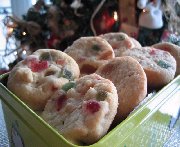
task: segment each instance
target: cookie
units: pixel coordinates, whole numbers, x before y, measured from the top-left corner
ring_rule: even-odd
[[[73,42],[73,44],[66,49],[65,50],[64,52],[71,56],[71,57],[75,59],[79,66],[81,74],[85,75],[86,74],[90,74],[95,72],[99,66],[100,66],[106,62],[107,62],[107,60],[114,58],[114,52],[112,48],[108,42],[100,37],[82,37]]]
[[[114,51],[115,55],[115,57],[120,57],[123,51],[128,50],[126,49],[130,49],[136,46],[134,45],[132,40],[127,34],[120,32],[116,32],[112,33],[107,33],[99,36],[101,37],[106,40],[107,40],[107,41],[112,47]]]
[[[152,47],[166,51],[168,51],[175,59],[177,64],[176,69],[176,76],[180,74],[180,47],[176,45],[169,42],[162,42],[160,43],[154,44]]]
[[[131,57],[126,56],[128,57],[117,57],[111,60],[106,64],[100,67],[96,72],[99,75],[112,81],[116,87],[119,99],[118,98],[119,104],[117,114],[115,118],[115,122],[113,123],[117,124],[119,123],[126,118],[129,114],[145,97],[147,93],[147,80],[146,75],[143,69],[139,63],[134,59]]]
[[[126,56],[130,56],[137,60],[142,66],[145,71],[147,78],[148,82],[148,86],[151,88],[159,88],[164,86],[170,82],[174,77],[176,70],[176,62],[174,58],[169,52],[153,48],[154,47],[142,47],[141,49],[135,48],[126,51],[121,55]]]
[[[142,47],[140,43],[139,44],[139,40],[138,42],[135,38],[131,37],[130,38],[134,45],[134,48],[141,48]]]
[[[114,85],[110,80],[102,78],[102,77],[94,73],[80,78],[75,82],[71,82],[64,85],[61,90],[57,91],[52,97],[52,98],[48,100],[47,104],[42,114],[42,118],[46,121],[68,140],[74,143],[79,144],[83,143],[88,145],[94,143],[100,139],[100,138],[106,134],[114,118],[117,111],[118,103],[118,97],[116,89]]]
[[[11,70],[8,78],[7,87],[16,95],[21,99],[29,106],[34,110],[43,110],[44,107],[47,101],[54,92],[55,91],[63,85],[71,80],[78,78],[80,73],[79,68],[75,60],[66,54],[60,51],[52,49],[39,49],[31,55],[28,56],[25,60],[21,61]]]

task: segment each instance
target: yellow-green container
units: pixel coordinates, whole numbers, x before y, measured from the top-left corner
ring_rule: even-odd
[[[154,147],[169,146],[171,147],[180,146],[180,117],[179,119],[180,111],[180,76],[178,76],[170,83],[152,97],[150,98],[134,111],[129,115],[130,116],[108,133],[101,139],[96,143],[92,145],[89,145],[89,147]],[[6,83],[8,74],[0,75],[1,84],[0,82],[0,97],[2,101],[2,105],[9,138],[11,146],[20,147],[77,147],[77,145],[73,145],[60,135],[50,126],[44,121],[15,95],[6,88]]]

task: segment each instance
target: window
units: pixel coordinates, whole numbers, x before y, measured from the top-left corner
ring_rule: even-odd
[[[11,9],[11,5],[10,0],[1,0],[0,7],[0,43],[1,41],[0,46],[0,70],[2,69],[6,69],[9,67],[7,66],[8,62],[9,58],[8,60],[6,56],[6,58],[4,57],[6,46],[6,36],[7,32],[6,31],[7,29],[5,27],[4,22],[3,24],[4,19],[7,15],[11,15],[12,13]],[[12,57],[8,57],[11,58],[14,60],[14,58]]]

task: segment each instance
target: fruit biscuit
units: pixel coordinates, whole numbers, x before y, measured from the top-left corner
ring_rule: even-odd
[[[132,39],[126,34],[121,32],[116,32],[112,33],[107,33],[99,36],[101,37],[106,40],[107,40],[107,41],[112,47],[114,51],[116,57],[120,57],[123,51],[128,50],[126,49],[130,49],[134,47],[135,47],[135,46]]]
[[[130,38],[134,45],[134,48],[141,48],[142,47],[140,43],[139,44],[139,40],[138,42],[135,38],[131,37]]]
[[[75,82],[71,82],[64,85],[61,90],[57,91],[48,102],[42,114],[43,118],[62,135],[71,142],[82,145],[81,143],[88,145],[94,143],[100,139],[100,138],[106,134],[114,118],[117,111],[118,103],[118,97],[116,89],[114,85],[110,80],[102,78],[102,77],[94,73],[94,74],[87,75],[80,78]]]
[[[146,75],[143,69],[139,63],[134,59],[131,57],[116,57],[108,62],[108,63],[100,67],[96,72],[98,74],[105,78],[106,78],[112,81],[116,87],[119,99],[119,104],[114,124],[118,124],[127,117],[132,110],[146,97],[147,91],[147,80]]]
[[[180,47],[176,45],[169,42],[163,42],[155,44],[152,46],[152,47],[166,51],[168,51],[175,59],[177,64],[176,71],[176,75],[179,75],[180,73]]]
[[[163,86],[164,86],[170,82],[174,77],[176,70],[176,62],[174,58],[169,52],[153,48],[154,47],[143,47],[140,49],[134,48],[130,50],[123,52],[123,56],[130,56],[137,60],[142,66],[146,74],[148,82],[148,86],[151,88],[160,88]]]
[[[15,94],[33,109],[36,110],[43,110],[45,105],[47,101],[54,92],[60,87],[64,84],[69,82],[71,80],[78,78],[80,73],[79,68],[75,60],[66,54],[60,51],[52,49],[40,49],[36,51],[33,54],[28,56],[25,60],[21,61],[16,65],[14,67],[11,71],[8,78],[7,87]]]
[[[82,37],[74,41],[74,43],[65,50],[66,53],[76,60],[80,68],[80,71],[82,75],[94,73],[97,69],[98,67],[107,62],[107,60],[114,58],[114,52],[112,48],[108,42],[100,37]]]

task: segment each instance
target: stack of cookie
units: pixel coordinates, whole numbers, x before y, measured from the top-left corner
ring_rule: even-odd
[[[106,134],[109,130],[110,126],[115,126],[127,117],[134,109],[147,95],[148,88],[160,88],[169,83],[174,78],[175,74],[179,74],[178,68],[179,64],[175,64],[180,60],[178,55],[180,50],[177,46],[170,44],[157,44],[151,47],[142,47],[138,41],[128,36],[127,34],[119,32],[120,33],[110,33],[94,37],[82,37],[77,40],[63,52],[53,49],[39,49],[22,61],[17,64],[11,71],[8,78],[7,87],[31,108],[35,111],[42,111],[42,118],[46,121],[68,140],[76,144],[84,144],[88,145],[96,142]]]

